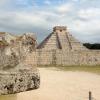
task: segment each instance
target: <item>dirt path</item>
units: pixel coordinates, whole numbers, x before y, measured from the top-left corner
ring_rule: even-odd
[[[88,91],[90,91],[90,89],[93,93],[93,97],[97,98],[96,99],[96,100],[100,100],[100,75],[93,74],[84,72],[77,72],[63,71],[65,72],[61,71],[52,70],[50,69],[40,68],[39,71],[40,69],[41,79],[41,87],[37,90],[30,91],[22,93],[19,93],[17,96],[17,100],[88,100]]]

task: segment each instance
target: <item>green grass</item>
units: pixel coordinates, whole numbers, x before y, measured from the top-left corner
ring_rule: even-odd
[[[93,73],[100,74],[100,65],[89,66],[85,65],[79,66],[80,65],[74,66],[66,66],[58,65],[60,66],[51,65],[45,66],[47,65],[43,66],[38,66],[41,67],[50,68],[51,67],[55,67],[61,70],[66,71],[80,71],[89,72]]]
[[[15,94],[12,94],[8,95],[0,95],[0,100],[17,100],[17,95]]]

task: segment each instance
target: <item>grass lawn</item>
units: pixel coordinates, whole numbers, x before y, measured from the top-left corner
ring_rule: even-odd
[[[93,65],[95,66],[90,66],[84,65],[80,66],[76,65],[78,66],[61,66],[63,65],[56,66],[52,65],[48,65],[46,66],[40,66],[38,67],[43,67],[47,68],[54,67],[64,71],[82,71],[89,72],[93,73],[100,74],[100,65],[95,65],[97,66]]]

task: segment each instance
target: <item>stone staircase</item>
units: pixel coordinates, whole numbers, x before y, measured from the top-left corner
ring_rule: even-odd
[[[81,43],[76,39],[68,32],[67,31],[67,35],[70,41],[71,46],[73,50],[89,50],[85,47],[84,47],[82,43]]]
[[[50,38],[49,38],[45,44],[45,49],[50,49],[48,50],[52,49],[56,49],[57,48],[56,43],[56,34],[52,34]]]
[[[38,47],[36,48],[42,49],[40,48],[48,50],[57,49],[59,48],[59,45],[56,34],[55,33],[51,33]]]
[[[70,41],[66,33],[65,32],[61,33],[58,32],[57,34],[59,38],[60,43],[62,47],[62,49],[67,49],[68,50],[72,49]]]

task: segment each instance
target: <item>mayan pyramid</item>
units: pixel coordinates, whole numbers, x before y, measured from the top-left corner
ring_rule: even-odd
[[[36,48],[38,49],[53,50],[59,49],[66,50],[86,50],[86,46],[85,48],[82,43],[81,43],[70,34],[65,26],[57,26],[53,28],[53,32],[46,37],[43,41],[44,42],[41,42],[39,46]]]

